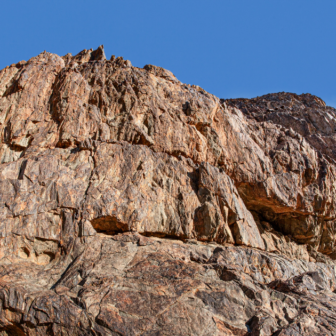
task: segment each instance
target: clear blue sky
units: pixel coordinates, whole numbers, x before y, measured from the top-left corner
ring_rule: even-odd
[[[321,97],[330,105],[336,107],[336,0],[330,0],[192,0],[158,0],[154,1],[144,0],[80,0],[36,0],[30,1],[12,0],[1,2],[1,45],[0,68],[23,59],[27,60],[45,50],[60,55],[70,52],[74,55],[83,49],[95,48],[104,43],[107,58],[113,54],[129,59],[134,66],[142,67],[146,64],[159,65],[172,71],[181,82],[198,85],[221,98],[252,97],[272,92],[286,91],[298,93],[311,93]]]

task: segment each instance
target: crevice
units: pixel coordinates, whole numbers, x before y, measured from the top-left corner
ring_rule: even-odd
[[[12,143],[5,142],[5,143],[9,148],[11,150],[15,152],[20,152],[20,153],[27,149],[27,147],[23,147],[19,145],[15,144],[10,144]]]
[[[86,310],[86,307],[85,302],[82,301],[80,297],[70,297],[71,300],[75,305],[84,310]]]
[[[115,235],[119,233],[128,232],[130,231],[130,228],[128,224],[120,221],[117,217],[107,215],[109,216],[104,216],[91,220],[91,223],[94,229],[99,233],[103,233],[109,235]]]
[[[12,326],[8,326],[1,328],[0,329],[0,335],[7,336],[22,336],[26,335],[22,329],[20,327],[15,325],[10,325]]]
[[[55,290],[56,288],[62,281],[67,274],[68,272],[71,268],[83,255],[84,254],[80,254],[80,255],[76,257],[76,258],[71,261],[64,271],[60,276],[58,280],[50,287],[51,290]]]
[[[72,146],[73,145],[71,141],[67,140],[59,140],[56,145],[55,147],[58,148],[66,149]]]
[[[18,179],[19,180],[23,180],[24,172],[26,168],[28,160],[24,160],[21,165],[19,174]]]
[[[19,72],[12,78],[11,83],[7,88],[5,92],[3,93],[2,97],[5,98],[9,96],[18,92],[22,91],[22,89],[18,84],[22,73],[22,69],[21,72]]]

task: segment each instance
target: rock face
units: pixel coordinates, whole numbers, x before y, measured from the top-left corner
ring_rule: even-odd
[[[253,99],[221,100],[198,87],[182,84],[170,71],[151,65],[139,69],[120,57],[107,60],[102,46],[95,50],[85,50],[75,56],[68,54],[62,57],[45,52],[27,62],[23,61],[0,71],[0,335],[276,335],[336,335],[336,329],[336,227],[335,223],[336,199],[336,111],[315,96],[284,93],[271,94]]]

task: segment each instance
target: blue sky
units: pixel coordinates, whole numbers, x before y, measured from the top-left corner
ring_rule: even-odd
[[[129,59],[134,66],[142,67],[146,64],[159,65],[172,71],[181,82],[198,85],[221,98],[252,97],[272,92],[285,91],[299,93],[312,93],[322,98],[329,105],[336,107],[336,0],[330,0],[210,0],[206,1],[172,0],[168,1],[130,0],[101,0],[89,1],[85,0],[29,1],[14,0],[1,2],[1,45],[0,68],[23,59],[27,60],[45,50],[61,55],[68,53],[76,54],[83,49],[95,48],[104,43],[107,58],[113,54]]]

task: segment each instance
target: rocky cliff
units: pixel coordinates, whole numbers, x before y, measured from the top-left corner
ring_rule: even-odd
[[[45,52],[25,62],[11,65],[0,72],[0,335],[200,335],[204,336],[245,335],[336,335],[336,245],[336,110],[311,94],[277,93],[251,99],[220,100],[197,86],[183,84],[169,71],[150,64],[141,69],[120,57],[106,60],[103,47],[94,50],[85,50],[75,56],[68,54],[63,57]]]

